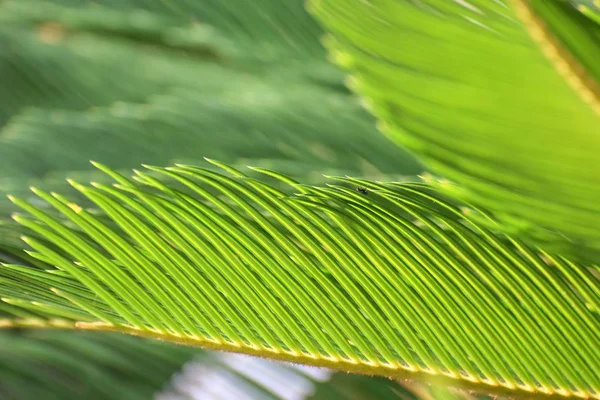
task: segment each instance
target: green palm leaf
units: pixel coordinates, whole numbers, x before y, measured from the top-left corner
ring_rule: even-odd
[[[592,270],[483,228],[463,213],[487,217],[473,209],[462,209],[446,201],[425,185],[409,183],[378,183],[352,178],[336,178],[343,183],[366,188],[360,192],[337,185],[314,187],[301,185],[280,174],[266,170],[258,170],[291,186],[285,192],[221,163],[213,162],[234,174],[233,178],[200,167],[182,166],[166,168],[150,167],[132,180],[99,166],[117,181],[116,186],[71,184],[104,211],[102,215],[75,205],[62,196],[34,190],[50,206],[35,206],[18,198],[12,200],[31,215],[14,218],[33,233],[24,239],[33,250],[30,255],[56,268],[37,269],[8,264],[1,268],[0,294],[8,304],[57,319],[37,323],[96,330],[111,330],[210,348],[216,348],[351,371],[397,377],[412,377],[487,390],[600,397],[600,353],[592,344],[599,342],[600,283]],[[171,179],[166,185],[155,176]]]
[[[598,111],[600,111],[597,56],[600,46],[600,26],[590,10],[586,18],[568,2],[559,0],[539,1],[520,0],[424,1],[381,0],[377,1],[313,0],[311,10],[333,34],[327,40],[333,60],[351,71],[350,85],[363,96],[375,115],[382,120],[381,128],[387,135],[416,153],[433,169],[461,185],[447,187],[448,192],[493,210],[507,231],[542,242],[562,242],[567,235],[579,254],[582,248],[600,249],[600,207],[600,177],[596,164],[600,144]]]

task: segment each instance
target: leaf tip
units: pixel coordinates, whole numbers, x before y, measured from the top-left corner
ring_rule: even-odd
[[[142,164],[143,167],[149,170],[157,172],[161,172],[162,170],[163,169],[170,169],[167,167],[168,168],[162,168],[160,167],[147,164]]]
[[[80,191],[84,191],[86,189],[85,187],[74,180],[69,178],[67,181],[71,186]]]
[[[94,167],[104,171],[109,169],[107,166],[99,162],[93,160],[89,160],[90,164],[92,164]]]
[[[82,212],[83,210],[83,208],[79,205],[75,203],[68,203],[68,207],[76,213],[78,214]]]

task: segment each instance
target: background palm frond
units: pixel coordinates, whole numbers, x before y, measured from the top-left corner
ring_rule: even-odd
[[[494,211],[506,231],[551,248],[553,242],[563,244],[568,241],[573,245],[570,253],[579,258],[584,248],[596,251],[587,259],[596,260],[600,246],[600,177],[596,163],[600,142],[599,134],[600,94],[598,63],[595,57],[600,48],[600,24],[584,16],[567,1],[487,0],[455,1],[419,0],[384,0],[373,3],[356,0],[313,0],[310,8],[332,33],[327,42],[332,59],[352,72],[351,86],[365,98],[387,135],[415,152],[435,171],[458,183],[444,186],[447,192]]]
[[[74,398],[99,399],[151,399],[154,393],[160,391],[183,364],[199,354],[196,350],[159,342],[150,342],[116,334],[68,333],[57,331],[32,329],[25,331],[4,330],[0,335],[0,342],[3,350],[0,360],[0,398],[8,400],[18,400],[39,399],[60,400]]]
[[[322,173],[348,174],[379,177],[417,174],[423,170],[415,160],[376,132],[373,121],[343,86],[341,73],[327,62],[319,38],[322,31],[304,10],[302,1],[277,2],[269,0],[254,2],[183,2],[170,6],[160,1],[82,2],[79,1],[3,1],[0,6],[2,52],[0,58],[3,81],[0,140],[0,191],[21,195],[28,186],[65,190],[64,178],[101,179],[102,175],[94,173],[87,160],[93,159],[123,170],[145,163],[197,162],[203,155],[242,165],[251,164],[278,169],[313,182],[322,181]],[[6,213],[11,207],[2,201]]]

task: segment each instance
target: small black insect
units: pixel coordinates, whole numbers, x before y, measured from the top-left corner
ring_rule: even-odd
[[[363,187],[357,187],[356,190],[360,193],[364,195],[368,195],[368,193],[369,193],[367,189]]]

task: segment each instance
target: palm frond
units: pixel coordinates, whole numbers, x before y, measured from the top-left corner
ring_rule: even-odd
[[[60,195],[34,190],[46,206],[12,198],[30,216],[18,215],[14,219],[36,234],[23,238],[32,249],[29,255],[55,267],[42,270],[7,264],[0,269],[0,294],[6,303],[56,319],[63,325],[85,329],[112,330],[190,344],[351,371],[395,377],[412,377],[493,390],[599,398],[600,355],[594,345],[600,338],[600,287],[595,268],[587,268],[483,228],[467,215],[478,215],[477,209],[461,209],[420,183],[379,183],[353,178],[335,178],[345,185],[305,186],[271,170],[256,169],[289,185],[285,191],[252,178],[225,164],[211,161],[235,176],[229,177],[205,168],[181,165],[167,168],[151,167],[130,179],[98,165],[117,181],[116,185],[70,183],[104,212],[103,216],[77,205]],[[156,176],[170,179],[165,185]]]
[[[599,124],[600,96],[597,58],[600,26],[593,19],[582,16],[568,1],[489,0],[451,1],[424,0],[412,1],[383,0],[374,2],[335,0],[315,0],[310,3],[312,11],[333,34],[327,38],[332,60],[351,71],[350,85],[363,96],[375,115],[381,119],[381,127],[389,136],[421,156],[428,166],[460,185],[446,185],[447,191],[495,212],[507,231],[539,242],[565,241],[565,234],[576,248],[600,249],[600,175],[595,164],[600,147]]]
[[[129,398],[153,398],[157,400],[191,400],[211,398],[261,399],[278,400],[299,399],[326,400],[390,399],[399,400],[463,399],[467,400],[482,399],[466,392],[435,386],[423,385],[410,381],[401,382],[386,378],[340,373],[331,370],[278,362],[232,353],[207,352],[191,347],[184,347],[164,342],[130,337],[111,333],[77,332],[54,329],[38,329],[45,313],[0,302],[0,320],[5,319],[0,332],[1,347],[12,349],[0,356],[0,376],[9,377],[0,384],[0,395],[7,400],[21,400],[45,398],[60,399],[83,397],[97,399],[122,399],[125,392]],[[0,233],[0,247],[11,251],[0,253],[0,263],[12,263],[16,260],[30,268],[47,269],[53,267],[28,255],[14,244],[13,239]],[[22,328],[7,328],[15,318],[25,323]],[[54,321],[54,328],[61,328],[59,321]],[[17,226],[8,232],[18,232]]]

